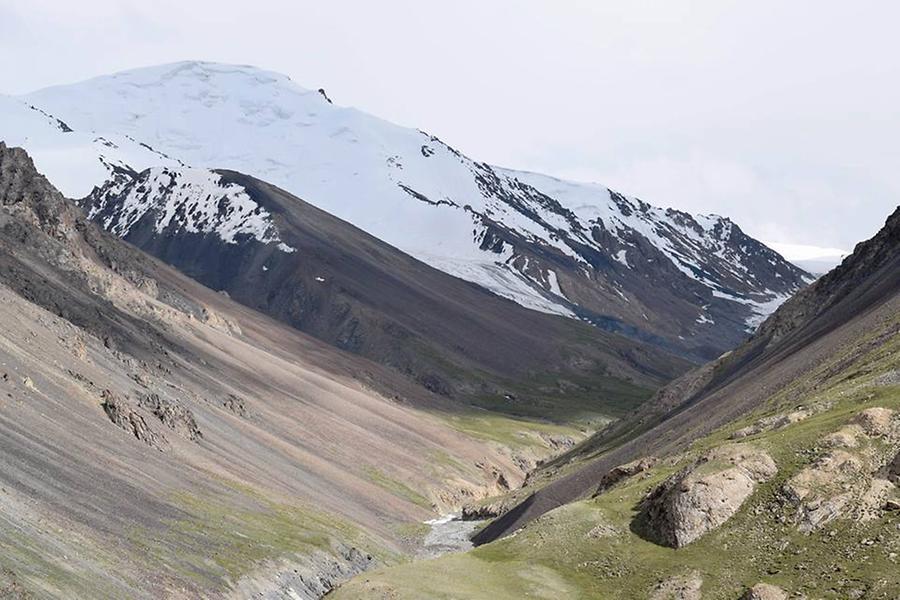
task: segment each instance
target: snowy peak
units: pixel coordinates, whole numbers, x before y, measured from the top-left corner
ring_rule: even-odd
[[[108,131],[110,123],[116,123],[115,130],[196,164],[224,156],[236,161],[261,154],[260,143],[242,148],[242,142],[249,141],[247,135],[235,135],[242,130],[252,130],[272,138],[269,143],[276,144],[290,137],[290,128],[302,127],[329,103],[320,93],[299,87],[286,76],[252,67],[199,62],[183,62],[104,76],[73,85],[49,88],[30,95],[28,100],[53,112],[66,112],[73,128],[88,131]]]
[[[137,142],[132,137],[113,132],[105,135],[82,129],[73,128],[69,123],[48,111],[22,99],[0,95],[0,138],[11,147],[22,147],[27,149],[38,169],[65,195],[72,198],[80,198],[90,193],[94,187],[108,180],[116,170],[142,170],[151,166],[179,166],[183,163],[155,150],[148,145]]]
[[[472,159],[425,132],[398,126],[352,108],[336,106],[321,91],[297,86],[286,76],[246,66],[188,62],[125,72],[30,94],[23,100],[58,118],[79,135],[112,141],[120,147],[114,157],[119,172],[141,172],[150,167],[233,170],[272,183],[438,269],[477,284],[535,310],[586,320],[599,326],[671,344],[697,355],[710,356],[735,344],[779,303],[806,284],[806,274],[743,232],[728,219],[660,208],[599,185],[570,182],[534,173],[498,168]],[[86,170],[82,179],[94,179],[89,189],[80,181],[80,194],[68,189],[63,176],[58,183],[69,196],[84,197],[93,186],[106,187],[105,197],[93,196],[110,227],[150,213],[138,204],[154,205],[153,214],[189,214],[204,203],[190,194],[169,196],[166,201],[185,206],[167,208],[137,188],[163,190],[162,182],[137,181],[110,188],[109,156],[104,155],[104,167]],[[139,147],[148,156],[121,156],[126,142]],[[202,195],[208,181],[189,188]],[[187,232],[196,224],[177,222]],[[43,168],[40,152],[34,152],[37,165]]]

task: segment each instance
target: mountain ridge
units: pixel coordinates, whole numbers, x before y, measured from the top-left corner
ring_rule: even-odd
[[[272,183],[438,268],[532,308],[627,331],[639,330],[662,338],[696,360],[714,357],[739,342],[772,308],[811,279],[765,247],[728,240],[726,222],[657,208],[596,185],[567,183],[561,194],[546,177],[494,167],[471,159],[427,133],[394,125],[363,112],[330,104],[319,92],[298,87],[288,77],[247,67],[187,62],[120,73],[73,85],[50,88],[25,96],[26,101],[64,120],[69,128],[101,135],[105,130],[137,140],[161,155],[192,167],[233,169]],[[145,162],[129,166],[136,172],[153,165]]]

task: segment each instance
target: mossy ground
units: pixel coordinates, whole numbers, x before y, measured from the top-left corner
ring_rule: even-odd
[[[381,562],[394,563],[398,558],[378,549],[377,543],[343,520],[310,506],[290,505],[273,502],[242,486],[232,485],[226,494],[177,493],[171,497],[172,504],[182,512],[182,516],[169,522],[162,531],[133,530],[128,540],[144,557],[158,562],[161,578],[171,574],[173,579],[194,581],[202,589],[225,589],[269,560],[299,558],[315,551],[333,552],[337,541],[374,554]]]
[[[575,424],[592,427],[598,417],[605,420],[621,417],[651,397],[655,389],[637,385],[621,379],[605,375],[581,376],[559,376],[547,374],[539,374],[514,382],[504,382],[504,393],[484,394],[472,399],[472,404],[491,411],[517,418],[547,421],[563,424]]]

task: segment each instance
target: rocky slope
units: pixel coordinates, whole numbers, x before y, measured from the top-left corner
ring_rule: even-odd
[[[97,228],[39,174],[24,151],[0,143],[0,323],[0,547],[0,591],[38,598],[180,598],[260,595],[313,598],[351,574],[417,551],[416,534],[409,526],[470,499],[520,484],[523,462],[500,444],[464,433],[471,414],[369,360],[339,351],[202,286]],[[512,423],[496,418],[494,427],[510,427]]]
[[[300,88],[284,76],[250,67],[190,62],[126,72],[73,85],[46,89],[20,99],[46,117],[52,136],[12,122],[25,120],[0,110],[0,130],[19,132],[15,141],[34,151],[38,165],[54,182],[57,170],[68,196],[82,197],[114,176],[129,172],[138,177],[132,188],[145,184],[138,175],[147,167],[231,168],[280,187],[428,264],[535,310],[586,320],[598,326],[661,344],[694,359],[709,359],[734,346],[782,301],[807,283],[807,275],[721,217],[693,215],[655,207],[597,185],[577,184],[495,167],[471,159],[427,133],[400,127],[353,109],[336,106],[320,92]],[[107,164],[128,165],[127,169],[101,175],[85,169],[77,182],[51,149],[53,135],[66,145],[79,136],[111,140],[112,146],[93,146]],[[136,197],[117,184],[93,201],[121,214],[117,231],[127,233]],[[210,222],[200,226],[205,214],[185,211],[182,221],[187,228],[216,227]],[[160,155],[155,164],[131,146]],[[197,206],[197,201],[179,197],[166,202]]]
[[[630,385],[639,398],[641,389],[656,386],[683,372],[688,363],[652,345],[647,347],[579,322],[529,310],[427,265],[274,186],[235,172],[164,168],[148,170],[110,183],[80,202],[90,218],[127,241],[170,264],[213,289],[227,292],[231,298],[339,347],[394,367],[434,392],[510,413],[552,419],[579,412],[618,415],[620,401],[604,402],[601,398],[619,387],[624,395]]]
[[[670,385],[631,416],[555,461],[529,479],[523,501],[476,536],[484,545],[470,552],[420,565],[417,574],[402,566],[349,582],[335,597],[415,597],[496,598],[536,597],[671,598],[893,598],[900,586],[896,564],[900,551],[900,495],[896,476],[900,438],[900,208],[876,237],[860,244],[841,266],[786,304],[736,351]],[[478,589],[458,586],[463,573],[480,583]],[[659,458],[623,464],[649,454]]]

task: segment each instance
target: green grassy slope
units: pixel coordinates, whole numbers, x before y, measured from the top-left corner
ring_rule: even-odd
[[[900,411],[900,315],[885,319],[800,378],[773,395],[756,411],[696,441],[684,454],[663,461],[646,473],[632,478],[596,498],[573,503],[545,514],[514,535],[464,553],[364,574],[339,589],[334,598],[450,599],[589,598],[647,598],[658,584],[668,577],[695,573],[703,579],[702,598],[738,598],[748,587],[763,581],[812,598],[895,598],[900,586],[900,512],[882,511],[878,518],[864,522],[845,515],[810,533],[802,533],[797,526],[797,508],[783,498],[783,484],[828,452],[822,439],[850,423],[859,412],[875,406]],[[754,435],[743,440],[768,451],[780,469],[776,478],[760,486],[731,520],[681,550],[663,547],[642,538],[631,530],[642,498],[652,488],[704,451],[727,442],[734,432],[764,417],[792,411],[799,405],[813,408],[814,416],[783,428]],[[899,451],[897,439],[871,441],[854,452],[884,461]]]

